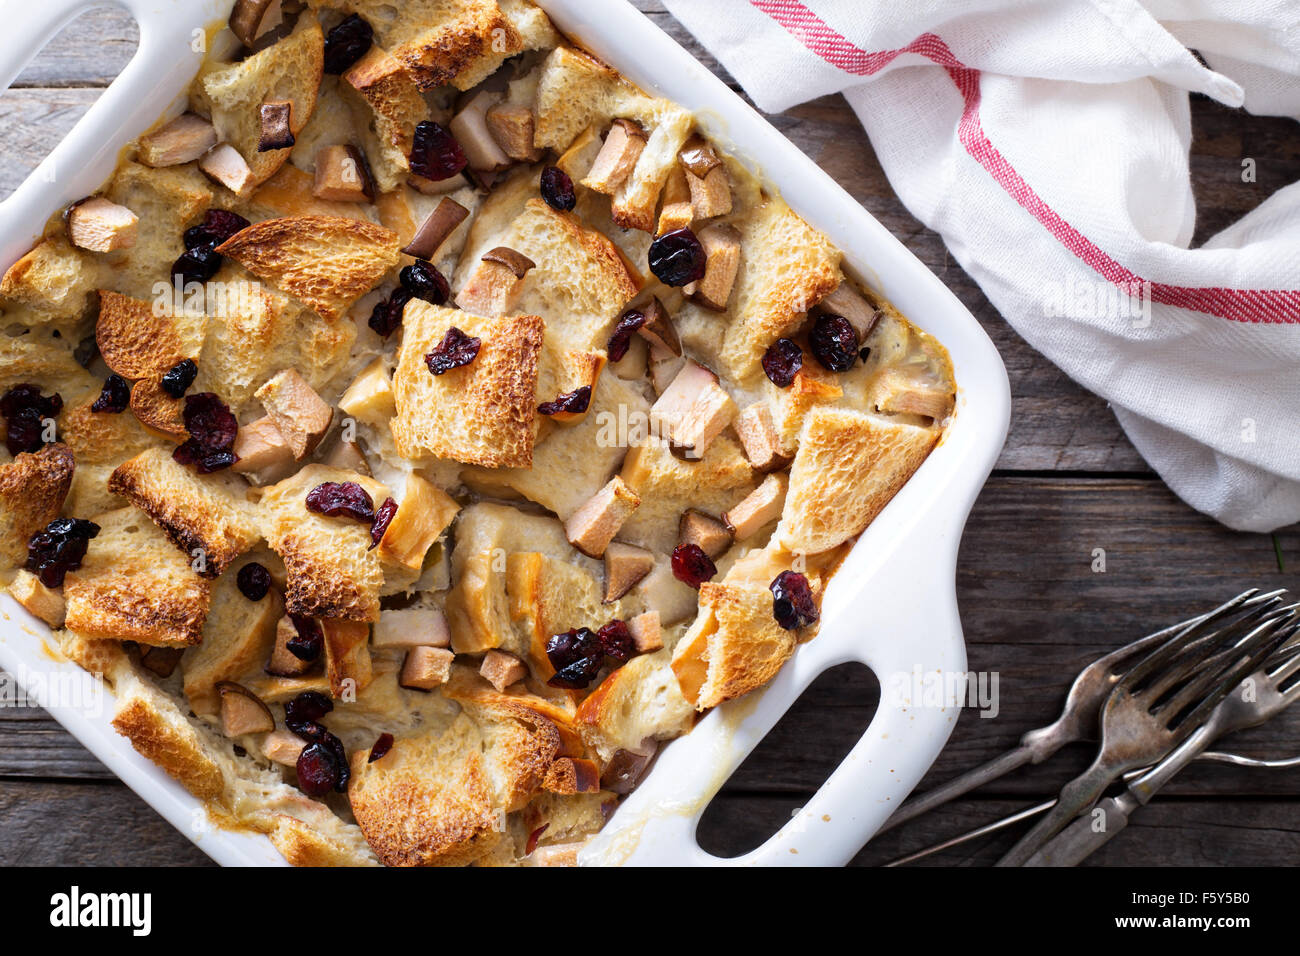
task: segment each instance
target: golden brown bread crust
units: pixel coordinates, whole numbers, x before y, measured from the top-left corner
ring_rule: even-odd
[[[161,437],[177,441],[184,441],[188,436],[183,417],[184,400],[174,398],[161,388],[161,378],[140,379],[131,388],[130,409],[138,423],[148,431]]]
[[[90,409],[98,397],[98,392],[91,392],[75,405],[66,407],[60,421],[59,435],[72,452],[79,466],[117,463],[125,456],[133,455],[154,444],[154,440],[142,427],[134,415],[94,412]]]
[[[44,321],[66,330],[78,324],[89,303],[98,275],[92,257],[73,247],[62,237],[49,237],[41,240],[6,271],[0,282],[0,297],[9,302],[29,307]]]
[[[74,455],[66,444],[56,443],[45,446],[35,453],[21,453],[10,462],[0,466],[0,557],[5,569],[22,566],[26,559],[30,538],[58,516],[70,489],[75,467]]]
[[[838,546],[864,530],[927,457],[939,437],[939,431],[877,418],[847,409],[819,406],[808,413],[790,475],[790,487],[775,538],[788,550],[816,554]]]
[[[394,54],[409,70],[421,90],[430,90],[440,86],[453,85],[463,89],[464,77],[484,59],[494,52],[494,41],[506,54],[520,51],[521,47],[519,34],[505,18],[494,0],[464,0],[460,16],[423,33],[396,49]]]
[[[185,358],[197,358],[203,339],[202,318],[185,315],[156,314],[152,303],[100,289],[100,309],[95,331],[96,341],[105,363],[120,376],[133,380],[161,376]]]
[[[162,710],[148,693],[134,693],[122,698],[112,720],[113,728],[128,739],[135,750],[162,768],[192,794],[205,801],[219,802],[225,793],[225,778],[220,765],[210,756],[194,728],[179,719],[179,714],[169,715]]]
[[[140,453],[117,467],[108,480],[108,491],[125,497],[147,514],[185,555],[193,557],[196,549],[201,550],[205,558],[203,576],[216,578],[236,558],[256,545],[261,536],[246,503],[238,499],[239,486],[217,475],[205,479],[176,462],[165,449],[153,448]]]
[[[397,234],[381,226],[349,218],[328,216],[300,216],[264,220],[237,233],[217,248],[219,252],[238,261],[251,272],[314,309],[322,317],[331,321],[342,316],[357,299],[369,291],[399,262]]]
[[[285,609],[292,614],[357,621],[377,621],[380,612],[379,597],[384,575],[377,550],[371,550],[369,527],[349,518],[329,517],[306,510],[306,494],[322,482],[359,482],[378,506],[388,495],[386,487],[373,479],[350,472],[313,463],[287,479],[264,490],[261,503],[262,532],[272,550],[283,559],[287,574]]]
[[[374,866],[376,861],[358,853],[355,849],[325,835],[309,825],[287,814],[277,814],[268,836],[274,846],[291,865],[299,867],[321,867]]]
[[[531,465],[536,411],[537,370],[544,329],[543,320],[536,316],[486,318],[413,300],[405,308],[403,338],[392,383],[397,413],[390,426],[399,453],[408,459],[430,455],[488,467],[527,467]],[[452,326],[482,342],[474,361],[437,376],[431,374],[424,357],[440,344]]]

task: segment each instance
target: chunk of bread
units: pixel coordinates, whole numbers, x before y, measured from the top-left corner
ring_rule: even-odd
[[[237,572],[250,558],[235,563],[213,584],[210,610],[204,625],[202,642],[182,657],[183,689],[191,707],[197,714],[215,716],[219,710],[219,697],[215,685],[222,680],[238,680],[248,673],[261,670],[269,659],[277,623],[283,614],[283,599],[274,587],[259,601],[251,601],[240,592],[237,585]]]
[[[689,729],[693,718],[692,706],[683,696],[670,664],[668,651],[636,657],[611,673],[579,706],[577,717],[580,733],[590,749],[607,763],[618,749],[637,750],[645,739],[667,739],[681,735]]]
[[[705,582],[700,589],[700,611],[695,621],[673,650],[672,665],[684,698],[698,710],[705,710],[762,686],[772,679],[792,654],[797,642],[797,633],[780,628],[772,614],[773,598],[766,588],[724,583]]]
[[[567,46],[560,46],[550,52],[540,68],[536,104],[535,144],[539,147],[565,151],[578,136],[590,127],[606,119],[611,101],[620,83],[617,73],[591,55]]]
[[[66,603],[60,591],[50,588],[43,584],[37,576],[26,570],[19,570],[9,586],[9,593],[24,609],[53,629],[57,629],[63,627],[66,611]]]
[[[406,480],[402,498],[378,545],[379,553],[384,560],[397,563],[419,572],[430,548],[453,521],[460,509],[460,505],[444,491],[417,474],[409,474]]]
[[[74,455],[64,443],[45,445],[37,453],[20,453],[12,461],[0,466],[0,578],[7,578],[10,571],[23,565],[27,557],[30,537],[58,517],[71,487],[75,466]]]
[[[939,431],[876,418],[848,409],[818,407],[809,412],[790,473],[789,489],[776,537],[790,551],[816,554],[833,548],[863,531],[927,457],[939,437]]]
[[[108,490],[126,498],[148,515],[190,561],[202,558],[202,576],[217,577],[239,556],[254,547],[261,540],[253,509],[244,498],[246,483],[232,475],[220,472],[203,476],[176,462],[167,450],[155,447],[140,453],[117,467],[109,479]]]
[[[710,443],[704,457],[698,460],[684,460],[674,455],[666,441],[652,436],[628,453],[621,472],[623,479],[640,497],[642,503],[623,525],[619,535],[620,540],[661,552],[671,551],[676,543],[680,515],[688,508],[719,515],[746,497],[756,486],[758,477],[744,457],[735,441],[723,434]]]
[[[29,251],[10,266],[0,281],[0,298],[7,303],[25,306],[32,311],[32,323],[54,322],[57,328],[68,329],[78,324],[88,307],[91,295],[99,283],[100,268],[89,255],[75,248],[64,237],[47,237],[37,242]]]
[[[407,459],[429,455],[489,467],[528,467],[532,463],[538,356],[543,339],[543,321],[536,316],[484,318],[412,299],[405,308],[403,337],[392,384],[397,412],[391,426],[398,452]],[[425,355],[433,351],[452,327],[482,342],[472,362],[435,377],[425,361]]]
[[[373,853],[363,840],[357,827],[345,827],[357,835],[352,839],[342,839],[336,834],[327,834],[287,814],[276,814],[274,827],[266,834],[274,846],[291,865],[298,867],[350,867],[379,865]],[[338,830],[346,829],[341,825]]]
[[[194,572],[190,558],[180,553],[162,531],[145,514],[132,506],[93,518],[101,528],[98,536],[91,540],[81,568],[66,575],[67,627],[88,636],[130,640],[154,646],[183,647],[199,643],[210,604],[211,582]]]
[[[508,649],[520,656],[526,656],[534,673],[541,679],[549,679],[555,672],[546,654],[546,644],[552,635],[584,626],[595,631],[621,613],[618,604],[602,604],[602,591],[595,577],[582,567],[536,552],[516,552],[506,556],[505,583],[510,621],[518,638],[509,642]]]
[[[264,220],[237,233],[218,247],[219,252],[238,261],[254,274],[314,309],[323,319],[339,319],[360,297],[373,288],[399,262],[397,235],[382,226],[341,217],[307,216]]]
[[[212,204],[214,186],[193,164],[155,169],[131,161],[119,166],[104,192],[108,199],[133,210],[139,218],[136,242],[132,247],[105,254],[100,258],[105,267],[101,274],[101,287],[139,298],[154,300],[158,282],[171,282],[170,266],[185,250],[183,237],[186,228],[195,224]]]
[[[832,244],[777,198],[769,198],[763,205],[733,225],[739,230],[743,253],[726,315],[728,321],[719,357],[727,376],[745,385],[759,381],[762,375],[760,360],[767,348],[779,338],[790,334],[806,320],[806,311],[838,285],[841,254]]]
[[[322,482],[356,482],[366,490],[377,507],[388,495],[387,487],[371,478],[313,463],[291,477],[264,489],[260,503],[260,520],[267,543],[284,560],[287,576],[285,607],[289,614],[358,621],[373,621],[379,618],[379,594],[385,580],[380,557],[371,547],[370,527],[348,517],[331,517],[306,510],[306,495]]]
[[[656,228],[659,197],[670,174],[678,165],[678,155],[690,135],[694,122],[691,112],[666,101],[656,100],[653,128],[631,174],[614,197],[611,207],[611,215],[615,224],[625,229],[634,229],[653,234]]]
[[[370,163],[372,173],[381,191],[386,192],[396,189],[409,173],[409,155],[413,146],[415,126],[428,115],[428,107],[413,76],[403,63],[380,46],[372,46],[367,53],[343,74],[341,90],[351,90],[369,114],[377,145]]]
[[[306,124],[314,111],[323,73],[324,37],[319,23],[314,15],[301,16],[292,34],[239,62],[208,72],[199,83],[203,100],[222,141],[231,144],[247,161],[255,183],[263,183],[287,161],[290,151],[286,149],[259,151],[261,128],[259,106],[268,101],[288,101],[291,105],[290,131],[296,136]]]
[[[157,314],[152,303],[101,289],[99,314],[95,330],[96,343],[105,362],[113,371],[125,378],[133,380],[161,376],[185,358],[196,359],[200,352],[204,335],[204,315],[187,312]]]
[[[800,434],[809,411],[816,407],[840,402],[844,394],[833,373],[826,372],[810,363],[796,373],[790,386],[781,389],[769,384],[771,413],[777,441],[777,452],[780,457],[787,460],[793,456],[797,449]]]
[[[115,464],[155,444],[155,440],[142,427],[134,415],[97,412],[90,410],[100,394],[97,390],[93,390],[71,406],[66,405],[59,424],[59,436],[72,452],[79,469],[88,465]]]

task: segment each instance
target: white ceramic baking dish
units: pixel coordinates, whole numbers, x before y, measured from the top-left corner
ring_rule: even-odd
[[[921,674],[937,678],[966,672],[965,652],[955,598],[955,561],[965,519],[1001,448],[1009,422],[1009,385],[1000,357],[976,321],[940,281],[828,176],[712,74],[625,0],[536,0],[562,29],[644,88],[696,111],[702,124],[845,252],[847,267],[948,348],[959,387],[957,413],[941,444],[861,538],[826,593],[820,635],[798,651],[769,687],[710,712],[689,735],[665,746],[651,773],[583,853],[583,863],[685,865],[840,865],[849,860],[917,783],[947,741],[959,711],[910,699]],[[94,190],[112,172],[120,149],[176,105],[201,59],[195,41],[204,26],[227,17],[232,0],[114,0],[136,16],[141,47],[123,72],[64,140],[0,209],[0,266],[5,268],[28,249],[50,214]],[[872,667],[886,693],[866,733],[814,797],[776,834],[755,851],[726,862],[704,852],[695,841],[695,826],[713,795],[809,684],[827,668],[852,660]],[[111,705],[97,713],[51,701],[51,713],[130,787],[213,858],[223,864],[282,864],[266,839],[206,828],[199,803],[154,765],[136,754],[110,727]],[[0,48],[0,89],[7,86],[45,42],[96,0],[41,0],[11,13]],[[89,681],[75,665],[58,663],[44,650],[48,630],[4,595],[0,625],[0,665],[22,680],[49,680],[62,672]]]

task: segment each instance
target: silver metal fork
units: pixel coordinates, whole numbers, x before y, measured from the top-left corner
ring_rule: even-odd
[[[877,832],[883,832],[918,816],[1027,764],[1040,764],[1067,744],[1096,738],[1100,708],[1124,673],[1144,655],[1175,635],[1200,625],[1208,626],[1227,620],[1235,613],[1249,611],[1256,619],[1282,604],[1283,589],[1261,594],[1257,589],[1250,589],[1211,611],[1151,634],[1099,658],[1081,671],[1072,684],[1060,716],[1050,725],[1024,733],[1017,747],[937,788],[905,801]]]
[[[1239,625],[1230,625],[1210,635],[1203,624],[1188,627],[1150,654],[1117,683],[1102,709],[1102,744],[1090,768],[1063,787],[1057,803],[996,865],[1020,866],[1072,820],[1098,800],[1112,781],[1124,772],[1159,761],[1203,725],[1220,702],[1288,637],[1284,627],[1296,608],[1292,607],[1273,612],[1242,638]]]
[[[1300,682],[1283,690],[1283,685],[1300,670],[1300,654],[1292,647],[1272,656],[1258,671],[1249,676],[1216,707],[1207,722],[1156,765],[1129,783],[1123,794],[1102,799],[1091,813],[1081,816],[1045,845],[1026,862],[1025,866],[1076,866],[1125,828],[1132,813],[1149,802],[1157,792],[1219,737],[1259,725],[1284,710],[1300,696]],[[1294,618],[1286,631],[1295,633]]]

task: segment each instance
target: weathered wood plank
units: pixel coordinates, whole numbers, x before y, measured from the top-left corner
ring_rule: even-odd
[[[211,865],[211,861],[185,837],[152,810],[122,783],[80,784],[5,780],[0,783],[0,866],[190,866]]]
[[[1212,800],[1160,798],[1134,815],[1126,829],[1084,863],[1088,866],[1254,866],[1294,862],[1300,852],[1300,802],[1292,800],[1243,801],[1230,804]],[[876,866],[940,842],[1028,807],[1029,800],[965,800],[949,805],[874,840],[855,857],[851,865]],[[716,800],[705,813],[699,833],[701,847],[722,856],[736,856],[756,846],[782,825],[799,805],[799,798],[765,795],[733,795]],[[1028,829],[1024,825],[935,855],[915,864],[930,866],[990,866]]]

